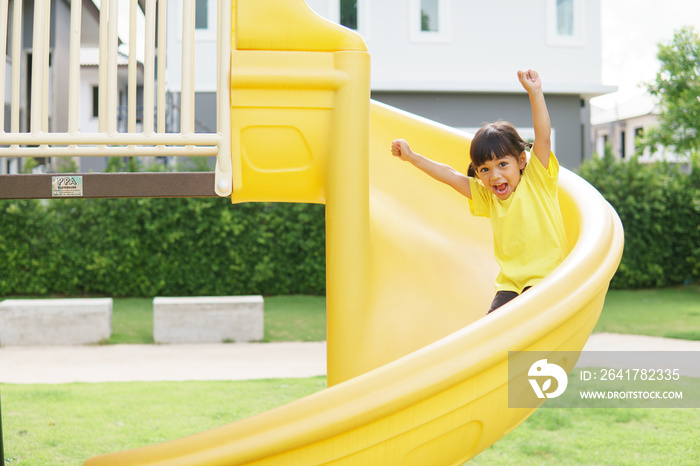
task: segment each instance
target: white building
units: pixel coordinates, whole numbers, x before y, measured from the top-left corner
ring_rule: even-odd
[[[307,0],[308,5],[321,16],[355,29],[362,35],[372,56],[372,98],[454,127],[474,130],[487,121],[505,119],[515,124],[526,138],[532,134],[529,100],[517,80],[516,70],[530,68],[536,69],[542,77],[552,122],[556,154],[564,166],[575,167],[593,152],[590,136],[590,98],[613,91],[614,87],[601,85],[601,23],[600,0],[493,0],[488,2],[471,0]],[[197,33],[195,81],[198,127],[215,127],[215,39],[214,20],[202,20]],[[171,1],[169,9],[168,50],[168,89],[175,93],[179,92],[179,61],[181,34],[181,0]],[[216,1],[198,0],[202,18],[211,18]]]
[[[650,128],[658,125],[660,109],[655,99],[649,93],[639,93],[641,94],[617,101],[613,107],[599,108],[592,104],[591,121],[592,125],[591,130],[594,143],[594,153],[600,155],[604,154],[606,144],[610,145],[613,155],[618,159],[627,159],[635,155],[638,151],[638,139]],[[675,153],[671,148],[658,147],[655,151],[647,147],[640,156],[640,161],[645,162],[664,160],[671,162],[687,162],[687,158]]]
[[[628,158],[637,151],[635,137],[657,123],[659,112],[657,102],[646,90],[646,83],[654,82],[662,64],[657,57],[659,44],[670,44],[676,31],[688,25],[700,31],[700,3],[696,0],[668,0],[661,2],[654,0],[601,0],[603,46],[602,51],[603,81],[617,83],[619,91],[591,100],[592,136],[594,140],[594,153],[603,154],[605,144],[609,143],[614,154],[619,158]],[[669,149],[660,149],[653,154],[648,149],[640,160],[658,159],[662,157],[672,161],[679,160]]]
[[[631,158],[637,150],[637,138],[643,135],[644,131],[658,123],[659,107],[649,94],[643,93],[638,95],[618,102],[613,107],[605,108],[600,108],[593,105],[591,109],[592,136],[594,141],[594,153],[603,156],[605,147],[608,143],[617,159]],[[647,151],[647,159],[650,155],[650,151]]]
[[[553,127],[554,147],[562,165],[573,168],[592,153],[589,98],[615,90],[601,84],[601,23],[600,0],[493,0],[488,2],[471,0],[307,0],[308,5],[320,15],[355,29],[363,36],[372,56],[372,98],[457,128],[474,130],[487,121],[503,119],[513,122],[525,137],[532,136],[530,102],[515,76],[518,69],[534,68],[542,77]],[[195,132],[216,132],[216,0],[196,0],[195,67]],[[182,0],[169,0],[167,8],[167,44],[165,85],[171,101],[172,122],[177,122],[181,86]],[[54,79],[51,89],[62,89],[61,81],[67,74],[67,30],[69,23],[69,3],[65,0],[52,0],[52,63],[50,72]],[[97,11],[91,0],[83,0],[83,46],[92,46],[97,37]],[[49,131],[65,131],[65,93],[53,91]],[[83,66],[84,84],[91,94],[89,70]],[[28,121],[27,99],[24,95],[22,122]],[[23,47],[31,54],[30,41]],[[84,122],[81,115],[81,125],[91,125],[90,120]],[[93,102],[91,95],[80,101]]]
[[[194,59],[195,59],[194,74],[196,95],[195,96],[195,132],[216,132],[216,101],[217,79],[216,67],[217,61],[217,41],[216,20],[217,0],[196,0]],[[179,114],[177,110],[179,106],[179,93],[181,89],[182,69],[182,26],[183,22],[182,13],[182,0],[170,0],[167,9],[168,21],[166,63],[166,85],[168,92],[174,96],[175,114],[172,121],[179,122]]]
[[[66,132],[68,128],[68,80],[70,17],[70,2],[66,0],[51,0],[50,32],[49,85],[49,111],[48,132]],[[79,131],[86,133],[97,131],[97,101],[99,53],[99,11],[92,0],[82,0],[81,29]],[[32,59],[33,21],[33,12],[34,2],[26,1],[22,3],[22,38],[20,63],[12,63],[12,33],[8,34],[8,44],[5,59],[5,132],[12,132],[10,111],[12,95],[9,77],[14,66],[18,66],[22,77],[21,81],[26,83]],[[19,97],[19,132],[26,132],[31,118],[31,95],[27,86],[22,85]],[[121,53],[118,59],[119,105],[126,105],[127,95],[127,70],[128,58]],[[106,157],[84,157],[74,159],[81,171],[102,171],[107,165]],[[20,158],[0,158],[0,174],[16,173],[22,170]],[[55,165],[64,162],[43,157],[38,160],[40,170],[60,168]],[[15,0],[8,0],[8,31],[13,31],[12,16]],[[137,82],[142,85],[142,67],[138,67]]]

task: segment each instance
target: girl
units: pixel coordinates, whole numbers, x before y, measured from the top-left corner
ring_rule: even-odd
[[[449,166],[429,159],[412,151],[404,139],[393,140],[391,150],[393,155],[412,164],[437,180],[446,183],[468,198],[471,214],[478,216],[490,217],[493,229],[495,257],[501,268],[495,284],[496,292],[489,313],[513,299],[541,280],[562,262],[569,251],[557,196],[559,164],[551,149],[551,125],[539,76],[534,70],[517,71],[520,82],[529,95],[532,110],[535,139],[532,145],[525,142],[510,123],[500,121],[482,127],[473,138],[470,149],[471,164],[468,177]],[[532,149],[529,163],[525,149]]]

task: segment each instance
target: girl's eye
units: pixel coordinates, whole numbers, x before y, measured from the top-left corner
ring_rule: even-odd
[[[499,163],[500,167],[504,167],[507,166],[507,162],[505,161],[503,161]]]

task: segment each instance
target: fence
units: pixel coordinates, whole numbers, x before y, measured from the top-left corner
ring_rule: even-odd
[[[64,3],[41,0],[23,6],[23,0],[0,0],[0,31],[10,31],[0,35],[0,50],[8,50],[9,63],[0,77],[0,88],[10,94],[9,107],[10,131],[6,132],[6,111],[0,114],[0,157],[207,156],[216,156],[215,191],[220,196],[231,195],[230,114],[230,90],[229,85],[231,45],[231,0],[217,0],[217,129],[215,133],[195,132],[194,80],[195,38],[195,0],[182,0],[182,64],[179,132],[166,132],[166,93],[165,76],[166,64],[167,0],[129,0],[129,41],[126,132],[119,132],[118,117],[120,110],[117,65],[119,42],[119,0],[101,0],[99,10],[99,108],[97,132],[81,132],[79,126],[80,98],[80,59],[82,15],[85,7],[83,0],[70,0],[69,60],[67,89],[58,89],[50,71],[50,52],[62,38],[55,35],[51,44],[51,8],[60,9]],[[68,98],[68,128],[66,132],[50,131],[50,103],[53,95],[66,91]],[[137,106],[137,69],[143,66],[143,107]],[[143,63],[137,62],[136,38],[140,33],[144,36]],[[23,27],[31,27],[31,49],[24,47],[29,35],[23,35]],[[144,13],[145,25],[141,30],[136,19],[139,8]],[[21,121],[21,110],[28,112],[27,123]],[[142,127],[137,129],[137,114],[142,115]],[[54,11],[54,23],[60,19]],[[21,66],[25,59],[28,67]]]

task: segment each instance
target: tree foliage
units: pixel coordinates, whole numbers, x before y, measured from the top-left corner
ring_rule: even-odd
[[[661,146],[671,149],[680,154],[690,154],[700,150],[700,35],[691,27],[685,27],[675,32],[672,42],[666,44],[659,43],[657,56],[661,64],[655,80],[647,85],[648,91],[659,99],[660,106],[659,125],[649,130],[641,142],[641,148]]]
[[[230,199],[212,198],[169,199],[92,199],[0,200],[0,292],[0,296],[25,295],[183,296],[261,294],[325,294],[325,221],[323,205],[250,203],[231,206]]]
[[[669,162],[642,163],[635,157],[627,161],[617,161],[608,145],[604,157],[588,160],[581,165],[578,173],[594,186],[616,210],[623,224],[625,239],[625,247],[620,266],[611,283],[612,288],[640,288],[663,287],[700,280],[700,157],[696,154],[691,157],[691,170],[687,173]]]

